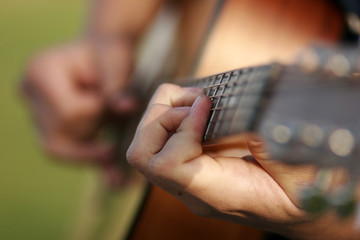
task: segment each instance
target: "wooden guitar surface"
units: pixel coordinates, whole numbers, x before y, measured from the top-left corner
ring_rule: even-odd
[[[195,76],[209,75],[231,69],[268,63],[274,60],[283,63],[291,63],[300,51],[313,43],[332,43],[339,39],[342,33],[343,22],[341,14],[330,1],[320,0],[228,0],[223,2],[221,10],[203,48]],[[132,240],[155,239],[262,239],[265,234],[260,231],[241,225],[195,216],[174,197],[154,186],[151,186],[148,196],[130,236]],[[181,36],[182,49],[189,49],[180,53],[180,65],[177,72],[180,76],[185,75],[191,67],[190,60],[195,56],[200,44],[199,35],[190,21],[200,21],[194,8],[203,6],[210,2],[214,5],[214,1],[198,1],[197,5],[187,4],[184,18],[188,20],[181,27]]]

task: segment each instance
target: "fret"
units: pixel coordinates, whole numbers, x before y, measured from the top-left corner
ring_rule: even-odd
[[[215,81],[213,85],[220,85],[222,81],[224,74],[219,74],[221,75],[217,75],[217,78],[216,76]]]
[[[249,79],[251,73],[251,69],[245,69],[242,71],[238,71],[238,75],[232,86],[232,90],[230,94],[226,109],[222,112],[224,112],[222,121],[220,124],[219,131],[216,137],[220,137],[228,135],[229,131],[232,130],[230,126],[234,118],[235,113],[239,106],[240,101],[243,96],[244,90]]]
[[[219,104],[223,104],[220,102],[224,95],[224,92],[228,83],[228,78],[230,78],[231,74],[232,73],[227,73],[229,74],[224,74],[219,77],[219,81],[215,83],[217,83],[218,84],[216,92],[220,92],[220,94],[213,97],[214,98],[209,98],[213,101],[212,109],[210,109],[211,114],[208,123],[204,136],[204,140],[209,139],[211,135],[215,135],[217,131],[218,119],[221,112],[222,112],[221,109],[217,109],[219,108]],[[221,87],[223,88],[221,90],[220,86]],[[226,76],[225,78],[223,77]]]
[[[227,72],[226,74],[225,72],[222,82],[223,84],[227,84],[229,81],[233,73],[231,72]]]
[[[224,118],[225,117],[227,112],[229,108],[228,106],[229,104],[230,98],[231,100],[231,95],[226,96],[228,97],[221,98],[223,99],[221,102],[222,107],[219,107],[218,105],[219,111],[218,109],[219,114],[218,121],[219,122],[215,123],[215,128],[213,133],[212,134],[212,138],[216,138],[220,136],[218,135],[221,135],[221,129],[223,128],[223,124]]]
[[[262,71],[255,69],[250,75],[247,80],[246,86],[242,89],[243,93],[240,99],[236,109],[232,117],[231,122],[229,125],[229,132],[240,132],[250,130],[250,125],[253,121],[254,115],[256,111],[257,104],[260,94],[258,91],[254,91],[254,85],[265,85],[263,84],[256,84],[261,76]]]
[[[204,140],[212,139],[218,137],[218,135],[221,135],[221,129],[223,128],[223,124],[222,124],[224,116],[226,115],[227,110],[229,107],[229,103],[232,98],[233,98],[231,94],[232,94],[234,90],[233,86],[238,80],[239,75],[240,77],[239,70],[236,70],[227,74],[227,82],[224,87],[222,94],[219,96],[219,100],[217,101],[217,105],[215,105],[215,108],[218,108],[220,104],[223,106],[227,106],[226,108],[217,110],[214,111],[209,119],[209,121],[208,126],[204,135]],[[224,96],[225,97],[220,97],[220,96]],[[224,94],[226,93],[227,95]]]
[[[216,83],[218,84],[210,85],[202,88],[204,88],[204,90],[208,90],[214,88],[225,86],[227,83]]]
[[[192,81],[189,85],[204,88],[205,94],[209,97],[212,103],[209,120],[204,135],[204,141],[222,137],[234,133],[252,130],[256,121],[261,103],[267,88],[268,83],[274,76],[274,65],[259,66],[261,67],[239,69],[218,74]]]

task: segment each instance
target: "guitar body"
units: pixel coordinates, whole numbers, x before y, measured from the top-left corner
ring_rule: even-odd
[[[182,22],[180,26],[179,41],[179,66],[175,72],[177,76],[187,76],[192,69],[195,76],[208,75],[232,69],[268,63],[274,61],[285,63],[291,63],[302,49],[314,43],[334,43],[341,37],[344,25],[341,13],[331,1],[318,0],[228,0],[220,4],[216,1],[188,1],[183,6]],[[241,239],[251,240],[264,238],[265,233],[245,226],[197,216],[193,214],[174,197],[154,186],[151,186],[129,236],[131,240],[160,239]],[[205,32],[209,21],[217,8],[217,15],[210,31]],[[206,42],[201,40],[207,35]],[[196,65],[196,69],[191,68]]]

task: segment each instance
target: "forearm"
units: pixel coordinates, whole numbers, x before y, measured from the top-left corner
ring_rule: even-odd
[[[161,5],[165,0],[149,0],[145,1],[139,0],[94,0],[94,2],[90,16],[87,32],[93,36],[108,37],[118,37],[120,36],[130,38],[135,41],[139,38],[146,27],[158,10]]]

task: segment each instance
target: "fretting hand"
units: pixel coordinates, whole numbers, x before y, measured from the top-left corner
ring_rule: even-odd
[[[312,167],[290,167],[269,158],[262,142],[257,140],[250,140],[248,144],[250,150],[238,149],[217,150],[205,152],[202,143],[202,138],[211,105],[209,98],[203,95],[201,90],[192,88],[182,88],[175,85],[165,84],[160,87],[153,97],[138,127],[136,134],[127,154],[128,161],[151,181],[176,197],[195,213],[245,224],[300,239],[342,239],[346,236],[350,239],[356,239],[358,233],[347,230],[352,229],[351,221],[342,222],[330,213],[317,218],[307,214],[299,208],[298,195],[299,191],[311,183],[314,177],[315,171]],[[331,224],[333,228],[322,231]]]

